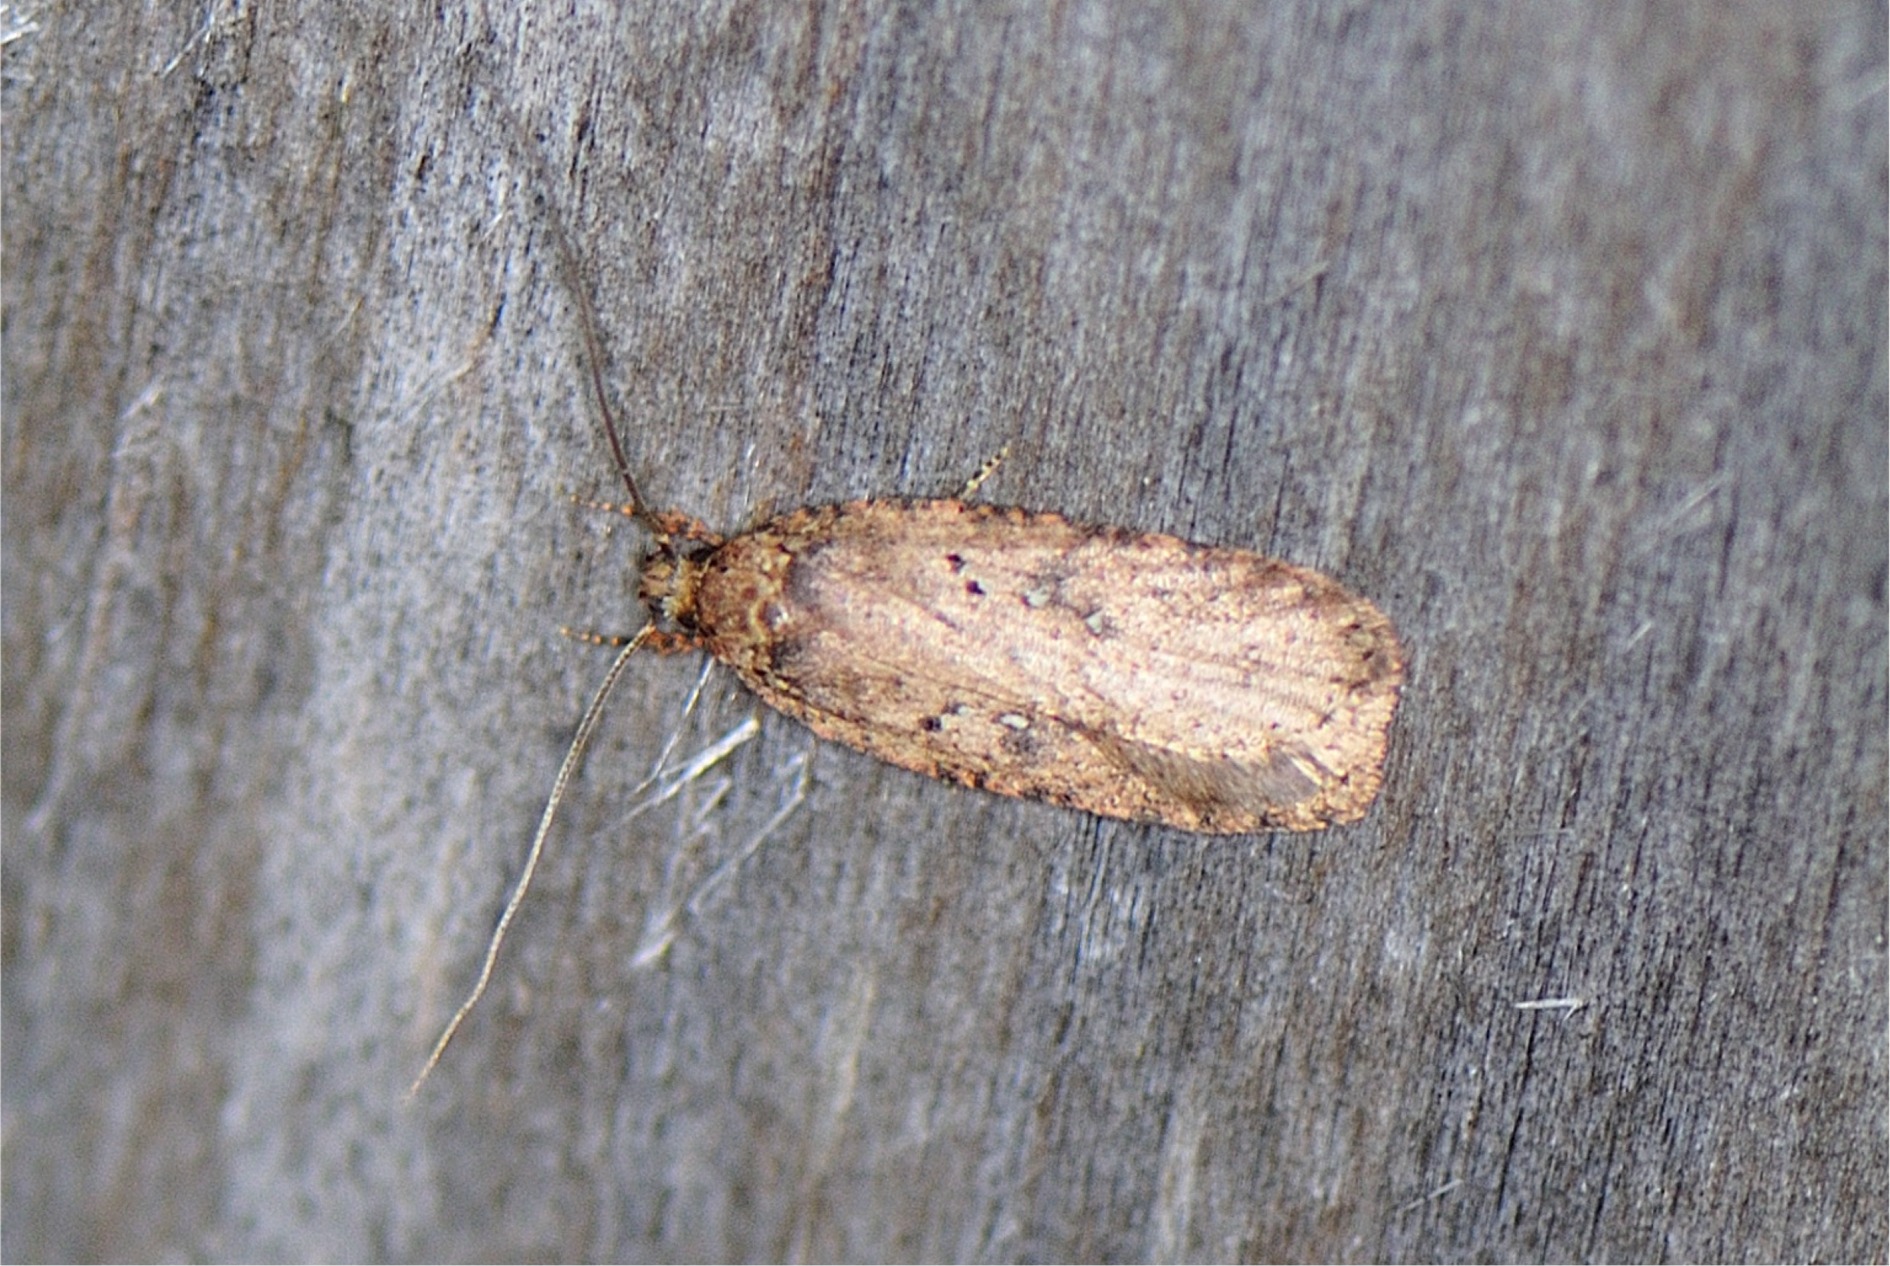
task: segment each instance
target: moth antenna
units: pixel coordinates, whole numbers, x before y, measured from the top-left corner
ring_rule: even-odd
[[[546,218],[566,287],[577,309],[588,372],[612,462],[627,491],[637,521],[659,539],[667,540],[670,535],[648,506],[630,470],[603,378],[603,353],[594,310],[558,206],[550,192],[553,187],[548,166],[536,142],[516,115],[507,113],[514,133],[514,144],[536,169]]]
[[[475,985],[443,1030],[406,1095],[412,1101],[439,1062],[445,1050],[488,987],[503,940],[531,884],[549,832],[568,785],[575,774],[603,713],[605,704],[631,658],[655,630],[648,624],[622,647],[586,709],[559,770],[529,850],[525,864],[492,935]]]

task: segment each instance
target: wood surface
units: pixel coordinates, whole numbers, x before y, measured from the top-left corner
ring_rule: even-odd
[[[1886,28],[1882,5],[635,5],[76,0],[4,9],[4,1201],[0,1253],[28,1259],[1884,1259],[1886,1253]],[[634,469],[651,499],[732,531],[802,503],[951,493],[1006,445],[983,499],[1256,550],[1329,573],[1392,616],[1411,659],[1380,800],[1363,822],[1321,834],[1208,839],[968,792],[821,742],[691,656],[636,663],[577,784],[487,998],[416,1103],[401,1095],[473,974],[581,708],[609,659],[557,627],[633,632],[637,533],[564,497],[618,494],[585,383],[584,345],[551,228],[562,219],[591,294]]]

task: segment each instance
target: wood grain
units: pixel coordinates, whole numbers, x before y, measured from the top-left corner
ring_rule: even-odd
[[[1886,1257],[1885,20],[1881,6],[716,6],[75,3],[4,18],[4,837],[4,1255],[8,1258],[578,1259],[1871,1259]],[[680,657],[638,665],[605,726],[488,998],[414,1108],[401,1092],[472,972],[603,654],[557,637],[558,624],[634,629],[637,539],[567,505],[564,491],[613,495],[547,209],[571,226],[643,491],[731,533],[796,504],[947,494],[1007,443],[986,499],[1247,548],[1318,569],[1385,608],[1411,657],[1380,799],[1364,822],[1313,836],[1198,837],[962,792],[825,743],[757,708],[729,674]],[[542,150],[547,178],[518,152],[514,116]]]

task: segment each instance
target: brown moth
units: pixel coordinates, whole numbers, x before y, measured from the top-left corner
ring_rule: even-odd
[[[1376,607],[1322,574],[1237,548],[1198,545],[1167,535],[1073,523],[1055,514],[945,500],[877,500],[799,509],[726,540],[684,514],[650,511],[631,474],[604,387],[595,319],[561,227],[553,228],[580,321],[602,430],[630,500],[620,508],[654,536],[638,587],[650,618],[634,637],[598,639],[622,647],[582,718],[471,993],[443,1031],[409,1093],[417,1091],[488,984],[500,945],[531,880],[558,807],[616,683],[637,649],[704,650],[733,669],[763,701],[827,737],[910,770],[999,794],[1035,798],[1108,817],[1163,824],[1204,834],[1317,829],[1360,820],[1374,800],[1403,675],[1403,654],[1390,622]]]
[[[1004,795],[1032,797],[1102,815],[1216,834],[1276,829],[1313,830],[1362,818],[1378,790],[1386,737],[1402,678],[1401,650],[1386,616],[1324,575],[1243,550],[1193,544],[1171,536],[1075,524],[1055,514],[936,500],[860,502],[797,510],[726,542],[697,530],[698,555],[663,542],[644,566],[640,597],[676,633],[665,643],[704,649],[735,671],[765,702],[827,737],[911,770]]]

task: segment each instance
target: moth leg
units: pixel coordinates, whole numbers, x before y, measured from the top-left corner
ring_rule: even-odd
[[[620,514],[634,519],[640,517],[637,508],[634,504],[605,501],[582,497],[575,493],[567,492],[566,496],[570,503],[578,508]]]
[[[600,633],[590,630],[578,629],[568,626],[560,626],[559,631],[560,635],[577,642],[597,646],[621,647],[630,643],[636,635],[621,635]]]
[[[714,546],[722,545],[724,537],[710,529],[699,520],[676,511],[642,512],[636,504],[595,500],[568,494],[570,502],[579,508],[620,514],[650,526],[660,536],[666,538],[679,538]]]
[[[690,635],[679,631],[652,630],[645,641],[645,645],[659,654],[670,655],[700,649],[700,642]]]
[[[700,543],[712,547],[720,546],[724,541],[723,536],[711,530],[699,520],[676,511],[651,512],[648,517],[657,527],[664,538],[679,538]]]
[[[1010,446],[1006,444],[984,463],[965,484],[957,499],[961,501],[969,501],[979,489],[995,472],[1008,455]]]
[[[620,648],[640,639],[642,646],[661,654],[673,654],[698,649],[699,642],[690,635],[679,631],[669,631],[649,628],[636,635],[607,634],[565,626],[561,626],[558,633],[572,640],[589,645]]]

